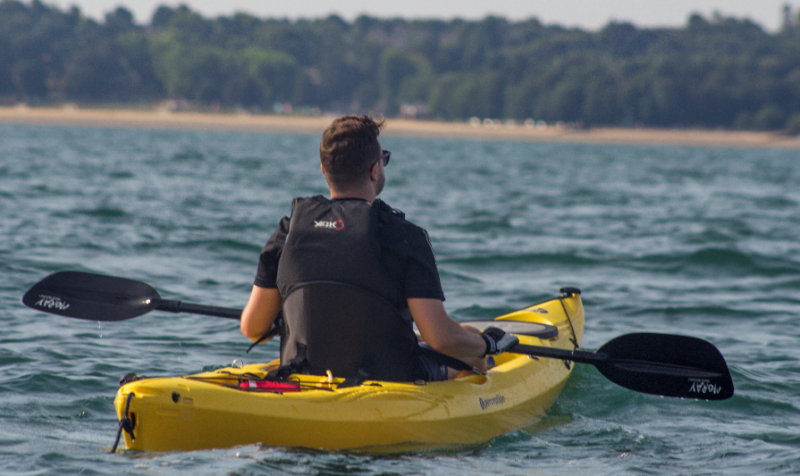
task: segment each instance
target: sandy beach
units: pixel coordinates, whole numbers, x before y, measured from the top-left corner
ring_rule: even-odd
[[[510,124],[489,121],[466,123],[389,119],[383,134],[389,136],[557,142],[586,143],[673,145],[724,147],[742,147],[800,149],[800,137],[768,132],[750,132],[717,130],[620,128],[593,128],[580,130],[555,127],[537,127],[518,123]],[[242,113],[207,113],[112,109],[81,109],[74,107],[50,108],[17,107],[0,107],[0,123],[18,124],[129,128],[214,130],[231,130],[253,132],[307,133],[321,134],[333,117],[306,117],[250,114]]]

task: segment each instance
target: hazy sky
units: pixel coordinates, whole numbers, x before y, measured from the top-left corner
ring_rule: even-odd
[[[384,18],[391,17],[420,18],[455,18],[478,19],[492,13],[513,20],[520,20],[534,16],[544,23],[579,27],[592,30],[600,28],[611,20],[631,22],[638,26],[683,26],[690,14],[696,12],[708,18],[717,10],[723,15],[750,19],[771,31],[777,31],[782,23],[782,5],[789,3],[796,10],[800,2],[796,0],[504,0],[491,2],[484,0],[458,0],[450,1],[420,0],[333,0],[184,0],[179,2],[154,0],[43,0],[49,4],[53,4],[65,9],[71,5],[77,5],[86,15],[99,19],[106,13],[121,5],[133,12],[138,23],[148,23],[157,6],[164,4],[174,7],[182,3],[208,17],[230,14],[234,12],[246,12],[259,17],[319,18],[335,13],[350,21],[361,14]]]

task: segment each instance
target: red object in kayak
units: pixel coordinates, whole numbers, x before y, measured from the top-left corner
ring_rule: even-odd
[[[287,393],[300,391],[300,387],[298,384],[270,381],[248,380],[240,383],[239,387],[243,389],[257,389]]]

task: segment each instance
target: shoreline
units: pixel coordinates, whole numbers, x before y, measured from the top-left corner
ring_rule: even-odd
[[[552,126],[544,130],[519,124],[511,126],[445,122],[399,119],[388,119],[383,135],[390,136],[485,140],[610,144],[622,144],[800,149],[800,136],[789,136],[773,132],[760,132],[713,130],[620,128],[558,129]],[[74,107],[48,108],[17,107],[0,107],[0,124],[52,125],[63,126],[195,130],[220,130],[262,133],[304,133],[321,135],[334,116],[301,117],[295,116],[260,115],[241,113],[208,113],[121,109],[79,109]]]

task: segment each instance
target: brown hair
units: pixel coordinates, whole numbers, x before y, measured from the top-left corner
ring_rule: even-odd
[[[330,185],[342,188],[347,188],[360,182],[381,154],[381,149],[377,139],[381,129],[385,123],[384,119],[376,120],[369,116],[346,115],[335,119],[325,131],[320,144],[320,158],[322,166]]]

